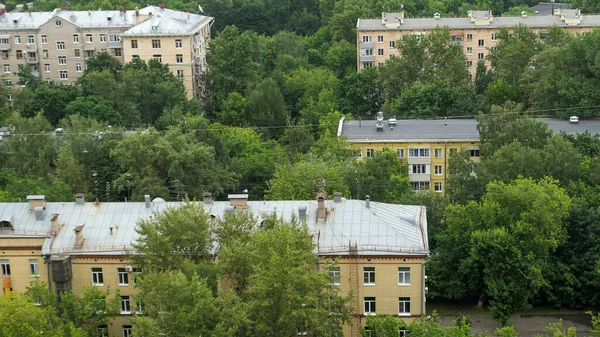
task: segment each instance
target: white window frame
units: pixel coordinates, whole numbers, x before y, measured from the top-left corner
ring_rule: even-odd
[[[467,42],[472,42],[473,38],[473,34],[467,34],[466,37]]]
[[[106,43],[107,41],[107,35],[105,34],[99,34],[99,42],[102,43]]]
[[[411,284],[410,282],[410,278],[411,268],[409,267],[398,267],[398,285],[401,286],[407,286]]]
[[[65,50],[66,46],[65,42],[63,41],[56,41],[56,49],[59,50]]]
[[[136,311],[135,309],[135,314],[140,315],[144,314],[143,313],[143,303],[139,301],[136,300],[135,303]]]
[[[363,36],[362,37],[362,42],[368,43],[372,42],[372,36],[370,35],[365,35]]]
[[[78,44],[80,43],[79,34],[73,34],[73,43]]]
[[[11,73],[10,66],[10,64],[4,64],[4,73]]]
[[[62,80],[68,80],[68,71],[64,70],[60,70],[62,71],[59,71],[59,79]]]
[[[442,166],[440,165],[435,165],[434,168],[434,175],[441,176],[442,174]]]
[[[485,47],[485,43],[484,39],[479,39],[478,42],[478,47]]]
[[[430,165],[428,164],[410,164],[409,167],[409,174],[430,174]]]
[[[405,150],[403,149],[397,149],[396,152],[397,158],[403,158],[401,159],[405,158]]]
[[[103,272],[102,268],[91,268],[92,278],[92,285],[97,286],[104,286],[103,277]]]
[[[125,268],[118,268],[117,271],[118,281],[118,285],[121,286],[129,286],[129,277],[128,273]]]
[[[29,259],[30,272],[30,276],[33,277],[39,277],[39,261],[36,259]]]
[[[384,41],[384,37],[382,35],[378,35],[378,38],[377,36],[378,43],[383,43]]]
[[[470,60],[468,61],[467,62],[467,66],[468,68],[472,68],[473,64],[474,63]]]
[[[12,79],[10,78],[6,78],[4,79],[5,85],[5,87],[12,87],[13,83],[12,84]]]
[[[122,327],[123,337],[131,337],[132,335],[132,325],[123,325]]]
[[[411,158],[430,158],[430,148],[409,148],[409,152],[408,157]]]
[[[47,35],[41,35],[41,43],[43,44],[47,44],[48,42]]]
[[[175,42],[175,48],[177,49],[181,49],[182,47],[182,40],[180,39],[176,39]]]
[[[376,315],[376,297],[364,297],[364,315]]]
[[[176,74],[177,78],[183,80],[184,78],[184,70],[178,69],[176,72]]]
[[[51,70],[50,64],[44,64],[45,73],[46,72],[50,72]]]
[[[78,62],[76,63],[75,64],[76,72],[82,72],[82,63]]]
[[[437,149],[434,149],[434,157],[437,158],[442,158],[443,156],[443,149],[439,148],[435,148]]]
[[[0,263],[1,271],[2,276],[10,276],[11,274],[10,265],[10,261],[7,259],[0,259]]]
[[[159,39],[153,39],[151,40],[152,48],[153,49],[161,49],[161,40]]]
[[[74,51],[74,57],[77,58],[81,58],[81,49],[77,48],[75,48]]]
[[[478,60],[484,60],[485,58],[485,56],[483,52],[479,52],[481,53],[478,53]]]
[[[20,44],[21,43],[21,39],[19,35],[15,35],[13,41],[14,39],[14,43],[16,44]]]
[[[178,64],[182,64],[183,62],[183,54],[176,54],[176,63]]]
[[[65,56],[58,56],[58,64],[61,65],[67,65],[67,57]]]
[[[430,182],[428,181],[424,181],[426,182],[420,181],[422,182],[411,182],[411,187],[412,187],[414,191],[426,191],[430,190]]]
[[[138,49],[138,40],[136,39],[132,39],[130,43],[131,45],[131,49]]]
[[[410,297],[399,297],[398,300],[398,315],[401,316],[409,316],[411,315],[410,310],[411,312]]]
[[[437,192],[443,192],[443,187],[442,182],[435,182],[434,185],[434,191]]]
[[[28,35],[27,38],[28,44],[35,44],[35,36],[33,35]]]
[[[161,64],[162,62],[162,55],[160,54],[156,54],[151,57],[156,60],[158,60]]]
[[[390,41],[389,42],[389,48],[396,48],[396,41],[394,40]]]
[[[121,296],[121,309],[120,314],[124,315],[128,315],[131,314],[131,301],[130,296]]]
[[[375,149],[366,149],[366,157],[369,158],[373,158],[375,153]]]
[[[93,43],[93,34],[86,34],[85,36],[86,40],[86,43]]]
[[[341,274],[340,267],[333,267],[329,268],[329,274],[332,280],[332,285],[336,285],[337,286],[341,285]]]
[[[367,285],[372,286],[376,285],[375,268],[376,267],[363,267],[363,285]]]

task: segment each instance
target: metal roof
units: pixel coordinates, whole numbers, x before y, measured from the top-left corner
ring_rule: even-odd
[[[154,6],[149,6],[141,10],[139,14],[152,15],[147,20],[135,26],[123,33],[124,36],[151,35],[181,35],[194,34],[200,28],[214,19],[210,17],[172,10],[166,8],[162,8]]]
[[[317,253],[321,255],[347,255],[350,244],[356,244],[360,254],[397,255],[428,255],[428,245],[426,211],[424,206],[412,206],[380,203],[371,201],[368,209],[364,201],[342,199],[341,202],[325,201],[325,205],[328,210],[326,220],[316,220],[317,201],[248,201],[248,209],[257,219],[258,225],[268,216],[274,214],[288,221],[298,217],[298,207],[307,207],[306,222],[317,246]],[[28,203],[0,203],[0,219],[12,219],[13,230],[4,229],[0,231],[0,237],[29,236],[40,236],[47,237],[41,254],[122,254],[131,248],[131,244],[139,237],[135,230],[138,221],[149,218],[156,212],[164,211],[168,207],[179,208],[184,204],[180,202],[153,202],[148,209],[144,202],[99,203],[89,202],[79,205],[74,202],[47,202],[44,220],[36,220],[35,213],[29,210]],[[202,203],[207,213],[223,219],[225,208],[230,206],[229,201],[216,201],[208,205]],[[82,249],[75,249],[75,235],[74,229],[79,226],[83,226],[81,232],[85,240]],[[57,215],[56,222],[60,227],[55,237],[51,235],[51,219]]]
[[[384,120],[384,128],[378,131],[375,120],[359,121],[347,121],[343,118],[340,122],[341,127],[338,132],[338,136],[342,135],[346,137],[348,141],[356,143],[381,142],[433,142],[456,141],[479,141],[480,137],[477,128],[477,122],[473,119],[424,120],[397,120],[394,129]],[[547,123],[550,130],[555,133],[564,132],[570,134],[583,133],[587,131],[593,134],[600,134],[600,120],[581,120],[577,123],[571,123],[567,120],[548,118],[538,118],[537,120]]]
[[[525,17],[520,16],[512,17],[506,17],[494,16],[493,21],[486,25],[476,26],[469,17],[451,18],[446,18],[442,17],[438,19],[432,18],[404,18],[403,23],[398,27],[387,27],[383,24],[381,19],[359,19],[357,26],[358,31],[367,31],[396,30],[400,31],[409,30],[430,30],[438,27],[448,27],[451,29],[496,29],[504,27],[509,28],[522,24],[532,28],[545,28],[554,25],[561,27],[573,27],[562,21],[560,16],[548,15],[538,15]],[[595,27],[600,26],[600,15],[582,15],[582,19],[580,23],[574,26],[583,27]]]

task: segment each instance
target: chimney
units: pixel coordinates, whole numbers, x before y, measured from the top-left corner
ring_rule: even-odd
[[[370,206],[370,196],[368,195],[366,195],[365,200],[365,204],[366,208],[368,208],[369,210]]]
[[[34,211],[35,207],[45,207],[46,203],[45,202],[45,196],[43,195],[29,195],[25,198],[27,198],[29,205],[29,211]]]
[[[81,249],[83,246],[85,240],[84,240],[82,232],[84,225],[79,225],[81,226],[76,226],[74,230],[76,237],[74,249]]]
[[[36,221],[40,221],[44,219],[45,213],[45,207],[43,206],[38,206],[34,208],[35,216],[36,217]]]
[[[317,204],[318,202],[317,211],[317,220],[325,220],[326,216],[326,212],[325,201],[327,197],[328,196],[324,193],[318,193],[317,196]]]
[[[151,209],[151,206],[150,195],[146,195],[144,196],[145,198],[145,207],[149,209],[150,207]]]
[[[307,206],[301,206],[299,207],[298,208],[298,213],[300,221],[306,221],[307,215]]]
[[[435,14],[434,12],[434,19],[440,19],[441,16],[440,13],[436,12]]]
[[[249,194],[231,194],[227,196],[230,201],[230,205],[234,207],[236,209],[247,209],[248,207],[247,203],[248,195]]]
[[[212,194],[208,192],[204,192],[206,193],[203,193],[203,198],[204,204],[209,205],[212,203]]]
[[[85,194],[83,193],[77,193],[75,197],[76,197],[76,204],[79,205],[83,205],[85,202]]]
[[[340,203],[342,198],[342,193],[340,192],[334,192],[334,202],[336,203]]]
[[[521,13],[521,17],[525,18],[528,17],[528,13],[526,11],[522,11]]]
[[[52,214],[51,220],[51,234],[54,235],[58,234],[59,229],[59,225],[58,220],[59,214]]]

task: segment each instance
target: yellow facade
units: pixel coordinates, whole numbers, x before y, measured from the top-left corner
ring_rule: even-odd
[[[42,257],[41,252],[45,238],[19,238],[12,237],[8,238],[4,237],[0,239],[0,261],[2,264],[2,287],[4,291],[8,291],[25,292],[31,281],[38,277],[43,280],[47,280],[47,273],[46,266]]]

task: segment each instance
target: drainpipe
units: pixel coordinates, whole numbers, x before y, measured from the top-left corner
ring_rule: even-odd
[[[46,263],[47,275],[48,288],[50,292],[52,292],[51,283],[51,275],[50,262],[48,256],[45,256],[44,259]]]
[[[430,261],[430,256],[428,255],[426,259],[422,262],[421,263],[421,278],[422,282],[421,287],[421,318],[424,318],[426,313],[425,310],[425,264]]]
[[[448,140],[445,140],[444,157],[445,166],[444,169],[444,187],[443,192],[444,196],[447,196],[447,178],[449,170],[448,169],[448,161],[447,146]]]

